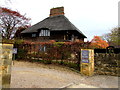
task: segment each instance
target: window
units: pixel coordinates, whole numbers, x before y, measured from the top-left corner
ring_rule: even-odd
[[[48,30],[41,30],[39,34],[39,36],[50,36],[50,31]]]
[[[41,46],[41,44],[39,49],[41,52],[45,52],[46,50],[46,46]]]
[[[32,34],[32,37],[36,37],[36,34]]]

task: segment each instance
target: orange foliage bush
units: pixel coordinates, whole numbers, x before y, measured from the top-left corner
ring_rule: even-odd
[[[109,45],[106,41],[102,40],[99,36],[93,36],[95,37],[91,40],[90,47],[93,48],[105,48],[109,46]]]

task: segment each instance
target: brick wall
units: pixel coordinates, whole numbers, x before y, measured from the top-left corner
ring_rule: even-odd
[[[58,7],[56,8],[52,8],[50,11],[50,16],[63,15],[64,15],[64,7]]]

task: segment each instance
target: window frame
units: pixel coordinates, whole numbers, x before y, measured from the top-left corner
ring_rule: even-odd
[[[40,38],[42,36],[46,36],[44,37],[49,36],[50,36],[50,30],[46,29],[41,29],[41,31],[39,33]]]
[[[32,33],[32,36],[30,37],[34,37],[33,38],[37,36],[36,33]]]

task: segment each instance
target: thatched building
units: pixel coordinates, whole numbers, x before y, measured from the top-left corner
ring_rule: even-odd
[[[49,17],[48,17],[45,19],[32,26],[21,32],[22,33],[22,37],[25,39],[35,41],[46,41],[50,40],[61,41],[70,41],[81,40],[85,40],[83,39],[87,37],[77,28],[65,17],[64,12],[64,7],[56,7],[58,8],[53,8],[50,10],[50,14]]]

